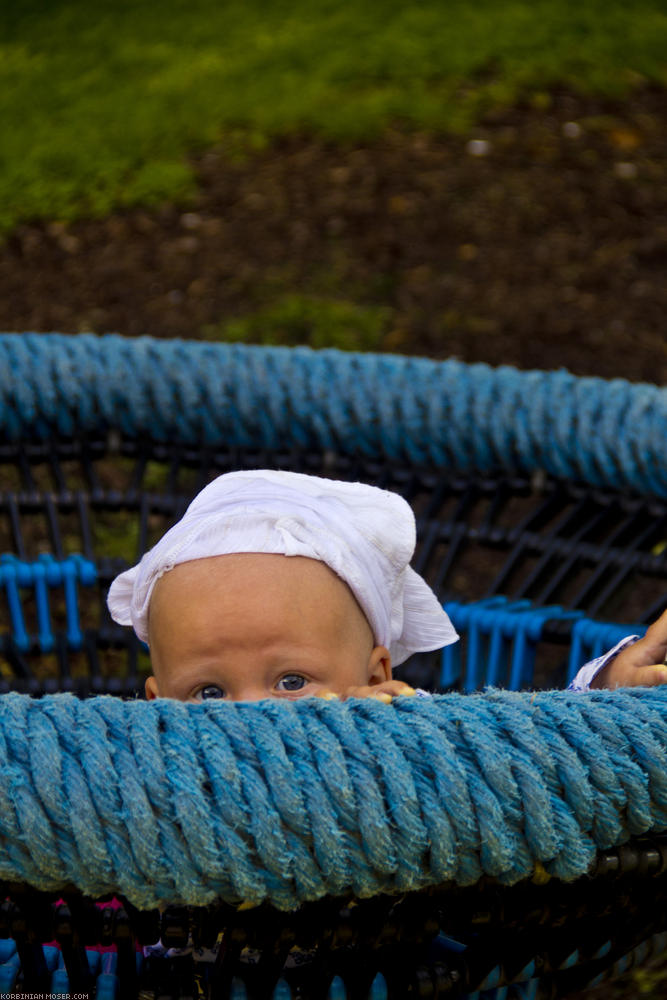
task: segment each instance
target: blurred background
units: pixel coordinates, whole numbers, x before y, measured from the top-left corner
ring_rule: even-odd
[[[111,332],[400,352],[502,363],[662,382],[667,375],[667,127],[667,6],[663,0],[513,0],[423,0],[418,4],[367,0],[223,0],[24,0],[3,6],[0,53],[0,328],[16,331]]]
[[[667,382],[667,4],[662,0],[424,0],[411,4],[390,0],[94,0],[22,0],[0,11],[0,327],[6,330],[116,333],[408,353],[651,381]],[[645,968],[588,997],[664,997],[665,972]]]

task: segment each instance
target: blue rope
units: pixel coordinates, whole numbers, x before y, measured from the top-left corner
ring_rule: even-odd
[[[91,948],[86,950],[86,958],[90,974],[95,980],[95,1000],[115,1000],[119,995],[120,981],[117,975],[117,953],[107,952],[103,954]],[[3,939],[0,943],[0,996],[19,995],[16,991],[21,965],[15,940]],[[43,945],[42,950],[46,967],[50,975],[51,994],[67,996],[70,991],[70,983],[61,949],[54,946]],[[143,963],[143,954],[137,953],[136,964],[139,972]]]
[[[546,621],[579,619],[584,612],[563,609],[559,606],[536,607],[527,599],[511,601],[501,594],[475,602],[465,603],[456,601],[446,602],[444,607],[460,635],[467,638],[467,648],[464,665],[459,642],[446,647],[441,652],[440,684],[444,689],[461,683],[461,688],[466,694],[478,690],[482,685],[499,686],[515,690],[527,687],[533,683],[537,647]],[[568,663],[578,662],[577,668],[568,678],[568,683],[582,664],[593,656],[583,656],[584,639],[588,640],[589,633],[582,633],[580,629],[577,633],[577,654],[584,657],[577,662],[571,655]],[[617,634],[620,627],[605,625],[587,619],[592,627],[597,627],[599,635]],[[627,627],[624,635],[633,630]]]
[[[572,376],[565,371],[539,372],[395,356],[232,345],[86,335],[0,334],[0,429],[9,440],[71,437],[80,432],[104,432],[113,427],[134,438],[146,435],[158,441],[273,449],[295,446],[407,462],[463,472],[530,472],[540,469],[558,477],[667,497],[667,465],[663,462],[667,423],[667,388]]]
[[[471,884],[487,873],[508,884],[532,875],[538,861],[554,876],[570,880],[588,871],[598,849],[619,845],[633,835],[667,830],[667,690],[660,688],[579,695],[560,692],[530,694],[490,691],[482,695],[400,699],[388,706],[373,700],[190,705],[168,700],[124,703],[110,696],[81,701],[67,694],[35,699],[13,693],[0,698],[0,877],[53,891],[70,882],[92,897],[118,891],[143,908],[166,902],[202,905],[220,897],[231,902],[268,900],[286,910],[304,901],[349,892],[361,897],[445,883]]]
[[[49,596],[49,588],[62,588],[65,599],[66,620],[65,637],[70,648],[79,649],[83,642],[83,634],[80,626],[78,596],[78,584],[88,587],[94,586],[98,579],[95,563],[78,554],[72,554],[60,560],[48,553],[42,553],[33,561],[22,560],[10,553],[0,554],[0,590],[4,588],[10,616],[12,638],[20,651],[27,651],[31,645],[31,637],[27,631],[20,592],[22,588],[31,588],[35,601],[38,628],[37,639],[41,652],[51,652],[55,646],[55,636],[52,625]]]

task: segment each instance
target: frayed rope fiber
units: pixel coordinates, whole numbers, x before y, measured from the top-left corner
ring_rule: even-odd
[[[598,849],[617,846],[632,835],[667,830],[667,688],[581,694],[564,692],[520,693],[489,690],[482,695],[399,698],[388,706],[374,700],[185,704],[169,700],[125,702],[110,696],[81,700],[66,694],[34,699],[14,693],[0,697],[0,878],[53,890],[70,883],[93,897],[115,890],[143,909],[165,902],[199,905],[221,898],[230,902],[267,900],[284,910],[306,901],[352,891],[358,898],[445,883],[472,884],[485,873],[510,884],[531,875],[538,861],[557,878],[571,880],[587,872]]]
[[[114,335],[0,334],[0,436],[12,441],[58,439],[118,430],[132,439],[145,437],[169,444],[260,449],[300,448],[380,459],[469,474],[545,471],[555,477],[667,497],[667,465],[663,458],[667,430],[667,389],[618,379],[580,378],[563,371],[546,372],[377,354],[122,337]]]

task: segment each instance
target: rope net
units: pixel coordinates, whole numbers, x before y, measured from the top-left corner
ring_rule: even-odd
[[[461,472],[545,472],[553,476],[659,496],[667,496],[667,471],[662,460],[667,423],[667,391],[656,386],[573,376],[566,372],[521,372],[511,368],[383,355],[156,340],[150,338],[126,339],[117,336],[10,334],[0,335],[0,424],[8,440],[62,438],[114,428],[133,437],[177,444],[201,443],[280,450],[287,444],[309,450],[385,457],[391,461]]]

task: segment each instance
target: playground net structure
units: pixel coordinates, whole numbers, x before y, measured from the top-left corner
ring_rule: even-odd
[[[667,605],[667,463],[664,459],[667,395],[655,386],[420,359],[107,337],[16,334],[0,338],[0,692],[41,698],[65,691],[83,699],[106,694],[140,699],[149,664],[147,651],[131,632],[110,621],[104,598],[114,575],[133,563],[181,516],[196,493],[218,474],[243,468],[277,468],[375,484],[402,494],[416,512],[418,545],[413,565],[431,584],[461,634],[461,642],[440,652],[415,656],[399,669],[403,680],[444,695],[500,688],[518,692],[564,688],[580,666],[629,634],[639,634]],[[558,877],[538,862],[524,879],[497,878],[482,867],[478,879],[419,883],[419,891],[383,891],[369,897],[326,893],[287,911],[268,899],[248,908],[224,897],[202,905],[141,906],[119,890],[96,899],[72,883],[48,891],[5,863],[0,926],[0,991],[56,989],[105,997],[449,997],[522,998],[563,996],[660,952],[667,939],[667,846],[661,791],[648,780],[651,820],[634,823],[597,851],[582,877]],[[9,823],[4,825],[5,853],[11,858]],[[6,761],[18,752],[6,738]]]

